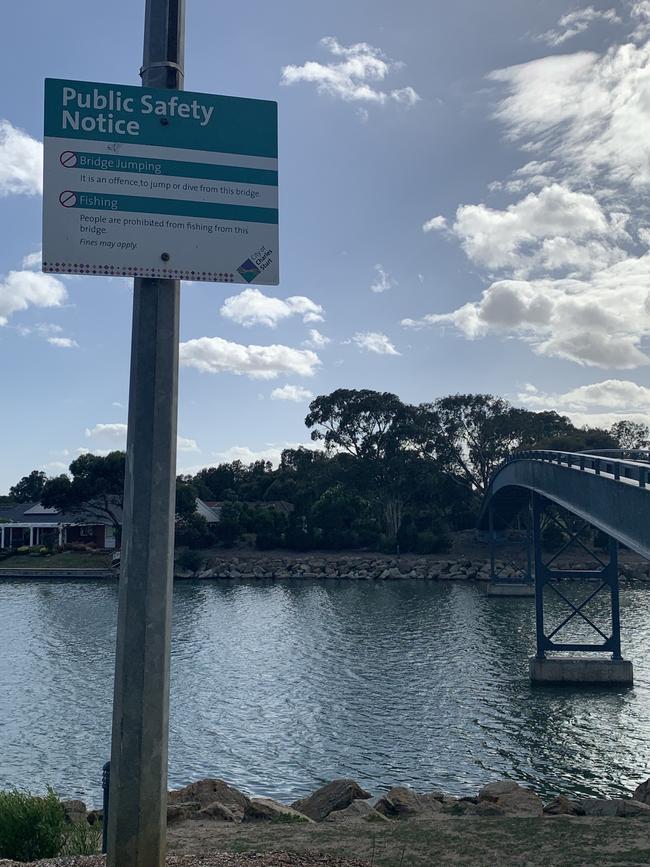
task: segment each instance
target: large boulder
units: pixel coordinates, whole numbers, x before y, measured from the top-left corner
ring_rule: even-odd
[[[544,807],[544,814],[549,815],[568,815],[581,816],[585,815],[584,809],[579,802],[570,799],[563,795],[558,795]]]
[[[84,802],[80,800],[65,800],[61,802],[64,812],[66,820],[71,823],[87,821],[87,808]]]
[[[393,787],[383,796],[379,800],[375,806],[376,811],[390,818],[401,819],[423,814],[429,814],[442,811],[443,806],[442,802],[443,797],[440,793],[420,794],[407,787]]]
[[[354,800],[348,807],[331,813],[326,817],[325,822],[338,824],[353,821],[363,820],[371,822],[375,821],[381,823],[385,823],[389,821],[387,817],[374,809],[368,801],[364,800]]]
[[[586,816],[603,817],[611,817],[634,818],[641,816],[650,816],[650,806],[633,799],[624,799],[620,798],[608,799],[602,799],[591,798],[578,801]]]
[[[196,812],[192,813],[190,818],[198,820],[208,819],[209,820],[235,823],[243,821],[244,815],[235,812],[219,801],[215,801]]]
[[[201,809],[201,805],[197,802],[185,802],[187,803],[167,804],[167,825],[180,822],[190,818]]]
[[[252,821],[295,822],[313,823],[313,820],[294,809],[271,798],[256,797],[250,799],[245,814],[245,821]]]
[[[521,816],[530,816],[543,815],[543,802],[535,793],[518,785],[512,781],[502,781],[488,784],[479,791],[479,806],[483,803],[490,803],[503,810],[506,815]]]
[[[637,787],[633,795],[633,799],[645,804],[650,804],[650,778]]]
[[[362,789],[353,779],[339,779],[326,784],[310,795],[292,803],[291,807],[295,810],[318,822],[322,821],[332,812],[346,808],[356,799],[369,799],[371,794]]]
[[[172,791],[168,793],[168,805],[173,805],[196,802],[200,805],[200,812],[204,811],[216,802],[226,808],[236,821],[242,821],[250,800],[247,796],[220,779],[202,779],[177,790]],[[217,818],[216,813],[212,818]]]

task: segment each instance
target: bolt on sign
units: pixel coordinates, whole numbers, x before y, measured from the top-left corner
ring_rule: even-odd
[[[49,79],[45,81],[43,248],[43,271],[53,273],[111,275],[275,285],[279,282],[278,241],[277,102],[141,87]]]

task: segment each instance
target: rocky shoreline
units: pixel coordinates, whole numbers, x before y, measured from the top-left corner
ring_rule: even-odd
[[[289,804],[266,797],[249,796],[221,779],[205,778],[169,792],[167,804],[167,826],[193,821],[202,821],[238,824],[254,822],[312,824],[326,822],[339,824],[359,820],[380,823],[430,816],[435,814],[456,816],[540,818],[558,816],[624,818],[650,818],[650,779],[640,784],[629,798],[570,798],[560,794],[546,803],[534,791],[511,780],[492,782],[483,786],[475,796],[456,797],[437,791],[420,793],[406,786],[393,786],[384,794],[374,796],[352,779],[336,779],[322,786],[312,793]],[[72,822],[85,821],[91,824],[102,820],[102,810],[89,810],[81,800],[63,801],[67,818]]]
[[[489,782],[473,796],[456,798],[437,791],[421,793],[400,785],[374,797],[351,779],[334,780],[291,804],[249,796],[220,779],[203,779],[168,794],[167,867],[411,867],[533,867],[591,867],[595,864],[624,864],[634,867],[650,863],[650,779],[640,785],[630,798],[569,798],[559,795],[546,803],[533,791],[513,781]],[[36,863],[40,867],[104,867],[103,855],[61,857]],[[82,801],[63,802],[70,822],[95,822],[102,818],[98,811],[88,811]],[[26,867],[14,862],[0,860],[0,867]]]
[[[195,572],[183,570],[176,566],[175,575],[177,579],[197,578],[204,579],[258,579],[275,580],[298,579],[339,579],[367,581],[414,579],[437,581],[468,581],[485,582],[490,580],[490,560],[485,558],[456,557],[445,559],[423,556],[404,555],[400,556],[360,555],[332,556],[281,556],[273,554],[250,556],[210,557],[201,569]],[[619,569],[621,582],[650,582],[650,561],[641,560],[632,562],[620,562]],[[496,558],[496,570],[503,578],[515,578],[519,574],[509,561]],[[579,561],[565,561],[560,565],[568,570],[593,569],[593,564]]]

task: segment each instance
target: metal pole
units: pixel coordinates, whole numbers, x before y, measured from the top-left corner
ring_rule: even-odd
[[[544,658],[545,654],[544,619],[544,586],[546,574],[543,559],[541,533],[541,516],[543,509],[542,501],[539,494],[532,492],[532,501],[533,539],[534,550],[536,614],[536,636],[537,658]]]
[[[179,314],[180,282],[171,280],[135,278],[122,559],[120,582],[114,695],[107,867],[162,867],[165,863],[170,650],[178,377]],[[184,0],[146,0],[143,68],[141,72],[143,86],[173,89],[182,89],[184,50]]]
[[[618,540],[610,536],[609,543],[609,549],[610,561],[607,567],[610,574],[611,611],[612,619],[613,659],[618,660],[622,658],[621,653],[620,607],[619,596],[618,544]]]

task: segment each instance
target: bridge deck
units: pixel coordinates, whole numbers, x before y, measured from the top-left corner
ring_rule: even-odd
[[[523,506],[530,491],[535,491],[594,525],[650,560],[650,486],[650,457],[648,453],[613,452],[589,454],[547,451],[517,453],[496,472],[484,500],[478,526],[486,528],[488,520],[488,508],[491,503],[505,518],[511,517]]]

